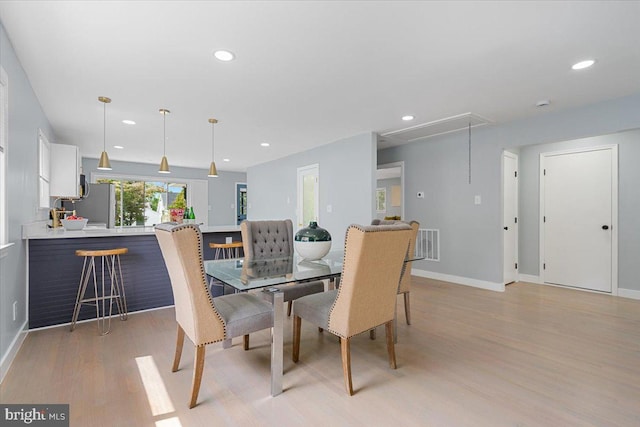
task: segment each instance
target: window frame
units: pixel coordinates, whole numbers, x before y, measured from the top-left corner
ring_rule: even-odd
[[[207,182],[204,180],[197,180],[186,178],[181,178],[177,177],[173,178],[162,176],[163,177],[155,176],[135,175],[129,174],[105,173],[91,172],[91,182],[96,182],[100,179],[108,179],[124,181],[141,181],[145,183],[152,182],[162,182],[168,184],[184,184],[186,187],[186,192],[187,196],[186,201],[187,206],[193,206],[193,196],[194,182],[199,181]],[[122,225],[118,227],[129,228],[138,228],[148,226],[146,225],[130,225],[122,226]],[[116,212],[116,215],[120,215],[120,212]],[[208,197],[208,189],[207,191],[207,199]],[[206,220],[205,224],[209,222]]]

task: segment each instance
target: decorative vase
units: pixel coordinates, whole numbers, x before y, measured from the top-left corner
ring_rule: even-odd
[[[307,260],[318,260],[325,256],[331,249],[331,235],[326,229],[320,228],[314,220],[308,226],[300,230],[295,234],[294,245],[296,252],[303,258]]]

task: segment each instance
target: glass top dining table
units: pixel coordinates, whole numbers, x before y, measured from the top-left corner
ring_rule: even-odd
[[[282,393],[283,371],[283,345],[284,323],[283,305],[284,301],[283,293],[272,286],[315,280],[330,279],[330,288],[342,271],[344,250],[330,252],[320,260],[312,261],[302,259],[297,254],[289,257],[277,257],[257,260],[245,258],[222,260],[215,260],[203,261],[206,274],[216,280],[234,288],[237,292],[242,292],[260,289],[264,292],[268,292],[273,305],[273,327],[271,351],[271,395],[276,396]],[[227,347],[232,344],[227,340],[223,347]]]
[[[297,254],[289,257],[278,257],[256,260],[250,260],[246,258],[204,261],[204,267],[207,275],[231,287],[240,292],[262,289],[262,292],[269,293],[273,306],[273,327],[271,351],[271,395],[275,396],[283,392],[283,336],[284,332],[283,293],[273,286],[298,283],[308,281],[329,279],[329,288],[333,287],[337,278],[341,275],[344,259],[344,250],[330,251],[323,259],[313,261],[301,259]],[[405,260],[406,262],[425,258],[422,256],[413,256]],[[231,345],[229,340],[224,348]]]
[[[344,255],[344,250],[330,251],[326,256],[319,260],[312,261],[303,259],[297,255],[286,257],[278,257],[255,260],[250,260],[245,258],[204,261],[205,271],[207,275],[241,292],[285,284],[291,284],[313,280],[333,279],[341,274]]]

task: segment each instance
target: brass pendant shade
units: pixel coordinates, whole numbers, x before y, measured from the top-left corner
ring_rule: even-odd
[[[102,97],[98,97],[98,100],[103,103],[103,151],[100,157],[97,169],[100,170],[112,170],[107,152],[106,151],[106,104],[111,102],[110,98],[100,96]]]
[[[209,177],[218,177],[217,169],[214,161],[212,161],[210,165],[208,176]]]
[[[97,169],[102,170],[112,170],[107,152],[103,151],[100,157]]]
[[[166,114],[170,113],[170,111],[166,109],[160,109],[159,111],[163,116],[163,155],[158,172],[165,174],[171,173],[170,171],[168,162],[166,156]]]
[[[167,160],[166,156],[163,156],[162,158],[158,172],[161,173],[170,173],[169,165]]]
[[[218,177],[217,169],[215,164],[214,157],[214,126],[218,121],[218,120],[214,118],[210,118],[207,122],[211,123],[212,137],[212,159],[209,170],[208,177]]]

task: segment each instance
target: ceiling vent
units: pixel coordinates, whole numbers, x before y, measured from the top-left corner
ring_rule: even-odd
[[[491,121],[477,114],[469,112],[409,127],[397,130],[381,133],[378,148],[387,148],[392,146],[404,144],[435,136],[468,129],[469,125],[473,128],[491,123]]]

